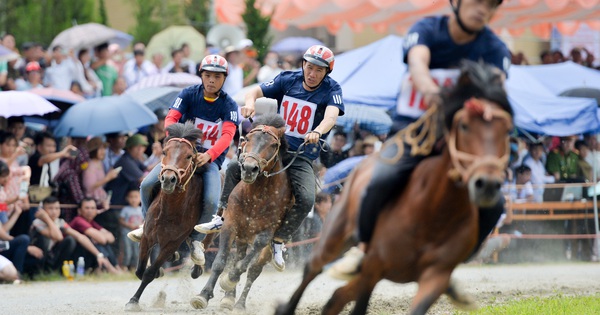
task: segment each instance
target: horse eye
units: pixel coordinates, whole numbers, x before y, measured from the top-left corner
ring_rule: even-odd
[[[469,127],[466,123],[462,123],[462,121],[459,125],[460,130],[464,132],[468,132],[469,128]]]
[[[185,158],[189,160],[192,159],[193,156],[191,155],[189,155]]]

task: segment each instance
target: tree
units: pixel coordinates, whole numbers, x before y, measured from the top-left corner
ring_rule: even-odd
[[[136,12],[135,16],[137,23],[131,32],[134,37],[136,41],[148,43],[151,37],[162,29],[160,23],[154,17],[156,10],[161,6],[161,0],[134,0],[136,8]]]
[[[211,0],[190,0],[185,3],[184,8],[185,15],[189,21],[191,25],[201,33],[205,35],[207,34],[210,27],[212,27],[210,19],[211,9]]]
[[[99,22],[104,25],[109,26],[107,14],[106,10],[105,1],[103,0],[99,0]]]
[[[246,0],[246,11],[241,15],[247,27],[247,37],[252,40],[258,53],[258,60],[263,60],[270,47],[273,37],[268,34],[271,17],[269,16],[262,16],[261,12],[255,6],[256,0]]]
[[[6,10],[2,14],[0,29],[1,31],[15,35],[18,45],[22,44],[23,42],[34,41],[45,45],[49,45],[54,37],[64,30],[71,27],[76,24],[83,24],[95,21],[94,10],[95,0],[62,0],[46,1],[24,0],[4,0],[3,4]]]

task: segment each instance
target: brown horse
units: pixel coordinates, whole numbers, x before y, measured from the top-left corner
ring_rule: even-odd
[[[197,152],[194,143],[202,137],[202,132],[189,122],[185,124],[173,124],[167,128],[168,136],[164,141],[164,147],[161,163],[162,169],[159,176],[161,189],[149,208],[144,225],[144,233],[140,243],[140,253],[136,275],[142,282],[135,294],[126,305],[126,311],[140,311],[139,300],[145,288],[153,279],[160,276],[160,267],[168,260],[177,260],[176,251],[182,243],[189,237],[201,214],[199,209],[203,209],[203,184],[201,176],[193,176],[197,169],[195,159]],[[152,250],[157,244],[159,251],[155,260],[146,269],[148,259]],[[195,279],[201,275],[202,271],[200,266],[194,265],[191,276]]]
[[[446,293],[454,301],[466,307],[473,307],[471,299],[460,293],[451,281],[451,274],[456,266],[467,259],[475,249],[478,238],[478,206],[488,207],[501,199],[500,188],[508,162],[509,142],[509,132],[512,128],[512,112],[501,83],[500,77],[491,67],[473,63],[466,63],[455,88],[442,94],[444,114],[436,119],[437,112],[433,107],[418,123],[428,120],[433,126],[444,119],[444,133],[447,145],[443,147],[441,155],[430,157],[421,162],[413,172],[405,189],[382,210],[376,222],[374,233],[366,251],[359,274],[344,286],[337,289],[323,309],[321,314],[338,314],[349,301],[357,301],[352,314],[366,314],[373,287],[383,278],[399,283],[418,282],[418,291],[411,305],[411,314],[424,314],[442,293]],[[354,242],[353,236],[356,229],[360,197],[369,181],[378,156],[374,155],[368,158],[351,174],[339,200],[334,206],[327,219],[321,235],[304,270],[304,279],[287,304],[280,305],[276,311],[276,315],[293,314],[306,287],[322,271],[324,266],[333,261]],[[421,130],[428,129],[424,123]]]
[[[220,285],[226,292],[226,296],[221,302],[221,307],[232,309],[235,297],[235,288],[242,274],[248,269],[248,275],[244,290],[235,305],[235,309],[244,310],[247,296],[252,284],[272,257],[270,243],[285,214],[293,205],[292,191],[287,175],[283,168],[282,160],[287,148],[284,136],[285,123],[279,115],[272,114],[260,117],[253,123],[253,128],[248,134],[242,152],[239,157],[242,181],[236,185],[229,198],[227,210],[224,214],[224,223],[220,235],[219,250],[212,267],[212,274],[200,294],[192,299],[191,304],[198,309],[206,307],[213,294],[217,280],[227,265],[231,267],[221,278]],[[234,240],[236,245],[235,259],[229,265],[227,263]]]

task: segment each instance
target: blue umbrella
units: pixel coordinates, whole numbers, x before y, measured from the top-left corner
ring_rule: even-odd
[[[343,160],[327,170],[323,178],[323,185],[322,190],[323,192],[331,194],[339,192],[345,180],[351,172],[366,156],[362,155],[348,158]]]
[[[311,37],[289,37],[281,40],[273,45],[270,50],[279,53],[303,53],[309,48],[314,45],[322,45],[324,44],[320,41]]]
[[[93,99],[79,103],[68,109],[61,119],[55,130],[55,136],[87,137],[90,136],[96,136],[108,133],[118,132],[135,129],[158,122],[156,115],[150,109],[136,101],[128,95],[122,95],[120,96],[111,96]]]
[[[169,108],[173,103],[179,94],[181,92],[182,88],[166,86],[168,87],[164,87],[146,88],[130,92],[128,90],[125,94],[131,96],[135,100],[147,106],[150,110],[154,111],[161,108]]]

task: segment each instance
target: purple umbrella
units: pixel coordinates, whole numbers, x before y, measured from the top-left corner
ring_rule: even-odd
[[[325,45],[320,41],[311,37],[289,37],[283,39],[276,43],[271,47],[271,51],[279,53],[303,53],[309,48],[314,45]]]

